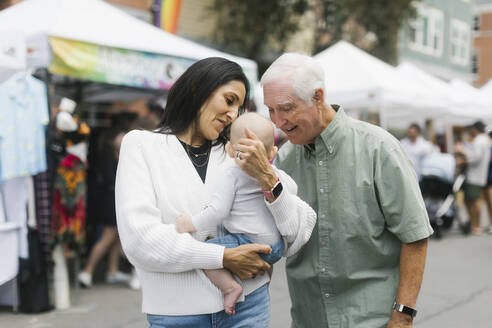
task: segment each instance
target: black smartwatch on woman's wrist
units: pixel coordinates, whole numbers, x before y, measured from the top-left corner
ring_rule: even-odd
[[[277,179],[277,181],[273,187],[269,190],[262,190],[266,198],[273,198],[275,199],[279,197],[283,189],[280,179]]]

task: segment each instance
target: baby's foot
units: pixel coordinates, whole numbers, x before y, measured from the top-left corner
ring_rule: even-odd
[[[235,313],[235,305],[243,290],[242,286],[238,283],[236,283],[225,291],[224,293],[223,291],[224,299],[224,307],[226,314],[230,315],[234,315]]]

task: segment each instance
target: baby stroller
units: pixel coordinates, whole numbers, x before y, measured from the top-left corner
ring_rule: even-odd
[[[470,225],[469,221],[463,222],[458,214],[455,199],[455,193],[459,191],[465,180],[464,167],[460,165],[456,168],[456,162],[453,155],[444,153],[434,153],[427,156],[421,163],[421,180],[420,185],[422,194],[428,214],[431,225],[434,230],[434,237],[438,239],[442,237],[442,232],[451,228],[455,218],[458,220],[459,227],[464,234],[470,233]]]

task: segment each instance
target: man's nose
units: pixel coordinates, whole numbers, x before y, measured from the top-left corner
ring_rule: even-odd
[[[277,128],[281,129],[284,124],[285,124],[286,120],[282,118],[282,117],[279,113],[271,112],[270,113],[270,118],[273,123],[274,123]]]

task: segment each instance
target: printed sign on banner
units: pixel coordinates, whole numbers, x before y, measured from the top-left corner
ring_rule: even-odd
[[[54,56],[48,69],[53,73],[88,80],[111,84],[154,89],[169,89],[174,82],[195,60],[144,52],[110,47],[54,37],[50,37],[50,42]]]

